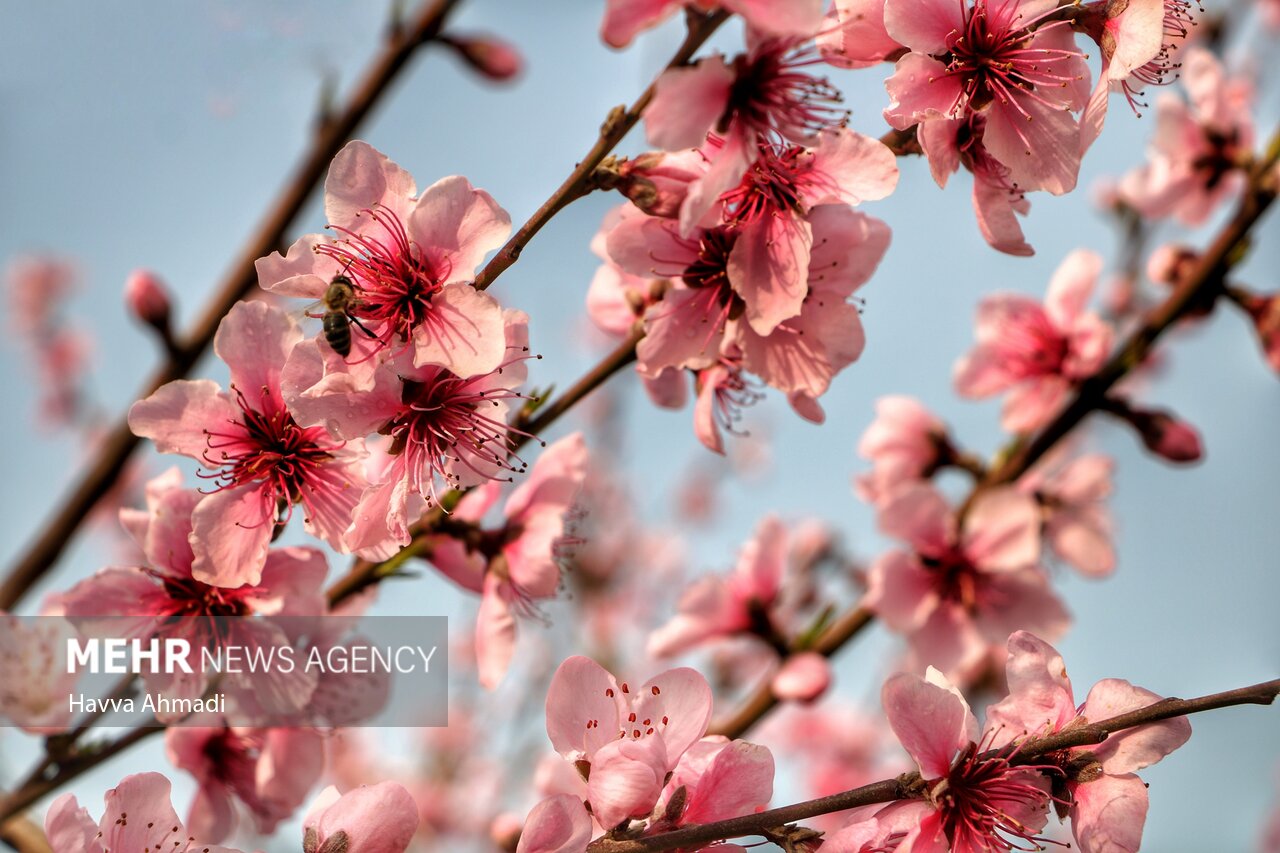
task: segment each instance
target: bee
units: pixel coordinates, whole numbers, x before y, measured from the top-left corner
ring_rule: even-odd
[[[357,303],[355,284],[346,275],[340,274],[333,278],[319,304],[323,306],[325,313],[318,315],[308,315],[322,317],[322,327],[325,340],[336,353],[345,358],[351,352],[351,325],[353,324],[371,338],[375,337],[355,317],[351,312]]]

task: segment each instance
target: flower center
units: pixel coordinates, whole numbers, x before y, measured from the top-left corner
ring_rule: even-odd
[[[333,242],[316,246],[315,252],[332,258],[342,266],[342,273],[352,280],[356,293],[349,313],[372,331],[384,347],[398,339],[406,342],[414,330],[430,321],[432,297],[440,291],[452,271],[446,258],[436,252],[421,246],[410,238],[404,225],[395,214],[382,206],[363,210],[360,215],[369,217],[371,225],[359,232],[336,226],[328,226],[343,237]]]
[[[332,441],[323,427],[300,428],[288,411],[265,386],[260,399],[262,411],[253,407],[240,389],[231,386],[242,417],[219,430],[205,429],[208,446],[202,458],[209,470],[198,475],[214,481],[214,491],[255,483],[260,484],[264,502],[280,523],[287,522],[293,503],[303,497],[306,490],[315,488],[325,481],[319,472],[341,445]]]
[[[781,39],[762,44],[752,55],[740,55],[734,59],[735,80],[731,87],[728,104],[716,130],[724,135],[733,121],[741,122],[748,131],[769,141],[785,139],[800,141],[824,129],[842,126],[848,120],[848,111],[841,107],[842,94],[824,78],[818,78],[799,70],[824,61],[815,46],[800,47],[797,40]]]
[[[988,756],[980,744],[970,743],[945,777],[932,787],[928,796],[939,809],[943,827],[953,849],[995,851],[1039,851],[1048,840],[1035,834],[1045,824],[1050,796],[1047,782],[1040,774],[1040,770],[1057,771],[1051,766],[1013,766],[1010,762],[1012,754]]]
[[[726,221],[736,225],[754,223],[767,217],[802,212],[801,190],[812,172],[812,155],[800,146],[790,145],[784,146],[762,141],[758,146],[758,156],[737,187],[721,196]]]
[[[983,579],[982,575],[959,549],[952,549],[941,557],[920,557],[921,563],[932,571],[934,588],[940,599],[960,606],[967,612],[972,613],[976,608]]]

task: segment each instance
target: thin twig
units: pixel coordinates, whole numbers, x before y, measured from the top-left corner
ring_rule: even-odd
[[[587,853],[652,853],[683,848],[694,849],[715,841],[762,834],[800,820],[859,807],[922,795],[924,791],[920,774],[913,772],[826,797],[731,819],[687,827],[646,837],[627,839],[600,838],[589,845]],[[1235,705],[1250,704],[1270,705],[1280,693],[1280,679],[1188,700],[1165,699],[1150,706],[1095,723],[1088,723],[1044,737],[1032,738],[1022,743],[1012,763],[1027,763],[1040,756],[1066,748],[1100,743],[1115,732],[1162,720]]]

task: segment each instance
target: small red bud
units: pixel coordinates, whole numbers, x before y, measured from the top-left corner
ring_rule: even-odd
[[[1138,428],[1144,443],[1152,452],[1170,461],[1177,463],[1188,463],[1198,461],[1203,455],[1201,440],[1197,431],[1187,422],[1180,420],[1165,412],[1154,411],[1150,412],[1134,412],[1134,424]]]
[[[619,165],[617,189],[647,215],[664,218],[677,218],[691,183],[699,177],[697,173],[670,156],[660,153],[647,153]]]
[[[482,75],[492,80],[503,82],[514,79],[523,71],[524,59],[514,45],[489,34],[474,36],[450,36],[441,40],[452,47],[465,62]]]
[[[154,328],[166,337],[168,336],[171,308],[171,301],[166,287],[158,277],[148,270],[136,270],[127,279],[124,291],[125,301],[130,312],[144,323]]]

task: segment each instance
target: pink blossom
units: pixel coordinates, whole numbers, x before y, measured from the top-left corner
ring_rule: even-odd
[[[571,794],[556,794],[542,801],[532,809],[526,819],[515,853],[584,853],[591,838],[593,828],[591,816],[587,813],[580,798]]]
[[[561,576],[560,563],[562,548],[571,537],[566,528],[586,476],[588,456],[582,433],[574,433],[550,445],[540,456],[523,482],[512,492],[505,505],[503,526],[495,530],[477,530],[474,541],[446,534],[432,539],[429,559],[443,573],[465,588],[483,595],[476,627],[476,651],[481,685],[494,688],[506,674],[514,650],[516,615],[536,611],[536,600],[554,598],[559,588]],[[479,524],[498,499],[497,483],[489,483],[466,494],[452,513],[452,521]]]
[[[1077,122],[1072,113],[1084,108],[1091,78],[1082,53],[1075,45],[1069,21],[1054,17],[1057,4],[1043,0],[1014,0],[1007,2],[936,0],[885,0],[884,17],[887,35],[911,51],[897,61],[894,75],[885,83],[892,101],[885,111],[886,120],[898,130],[938,120],[963,119],[980,112],[986,118],[981,136],[984,149],[1007,170],[1010,183],[1022,191],[1041,189],[1060,195],[1075,187],[1080,159]]]
[[[1007,754],[989,755],[986,750],[989,738],[978,739],[978,726],[962,695],[941,673],[930,667],[925,678],[902,673],[887,680],[882,691],[882,700],[888,723],[914,761],[927,786],[924,800],[903,802],[889,806],[875,816],[881,821],[898,820],[910,826],[897,849],[914,853],[978,853],[1034,849],[1042,839],[1036,835],[1048,822],[1049,784],[1037,766],[1013,766]],[[910,817],[919,821],[911,827]]]
[[[126,305],[132,314],[144,323],[166,333],[169,327],[171,308],[171,302],[167,287],[152,271],[139,269],[133,272],[126,281],[124,294]]]
[[[879,508],[879,525],[885,533],[910,543],[911,550],[894,550],[878,558],[869,569],[866,604],[893,630],[908,635],[913,670],[933,665],[951,677],[966,679],[978,673],[992,648],[1002,644],[1010,632],[1028,624],[1040,633],[1057,636],[1066,628],[1069,617],[1038,566],[1040,517],[1034,500],[1006,486],[980,494],[966,515],[962,527],[940,493],[931,485],[921,483],[904,486]]]
[[[806,651],[787,656],[770,683],[773,693],[779,700],[788,701],[813,702],[826,692],[832,681],[831,667],[824,655],[812,651]]]
[[[326,788],[314,802],[304,822],[303,853],[403,853],[411,843],[419,823],[418,809],[413,798],[403,786],[393,782],[384,782],[374,785],[361,786],[340,795],[335,787]]]
[[[1193,25],[1190,0],[1111,0],[1102,6],[1100,13],[1085,14],[1082,27],[1101,47],[1103,67],[1098,83],[1082,116],[1082,149],[1087,149],[1101,132],[1106,113],[1109,91],[1121,91],[1134,111],[1146,106],[1140,99],[1146,85],[1162,86],[1172,81],[1181,65],[1174,60],[1178,49],[1189,34],[1189,26]]]
[[[256,262],[261,287],[280,295],[322,300],[335,277],[344,276],[355,292],[347,315],[358,324],[351,338],[373,349],[409,345],[414,366],[439,365],[464,378],[493,371],[504,358],[502,309],[494,298],[477,290],[469,283],[488,252],[501,245],[510,231],[510,218],[488,193],[474,188],[464,177],[445,177],[419,194],[412,176],[365,142],[352,141],[333,159],[325,186],[325,210],[334,238],[316,234],[301,237],[283,257],[277,252]]]
[[[1090,251],[1078,250],[1068,255],[1053,276],[1043,305],[1026,296],[1002,293],[984,298],[977,314],[977,347],[956,365],[955,384],[958,394],[969,397],[984,397],[1009,390],[1002,414],[1002,426],[1012,432],[1029,432],[1051,421],[1065,401],[1074,384],[1094,374],[1101,367],[1110,350],[1112,331],[1104,321],[1084,308],[1102,265],[1102,259]]]
[[[353,521],[343,545],[371,559],[384,559],[411,539],[407,526],[439,495],[440,482],[448,488],[467,487],[525,470],[522,462],[508,454],[511,431],[506,423],[514,402],[525,399],[517,390],[527,376],[527,316],[512,310],[505,314],[507,359],[491,372],[464,377],[437,365],[415,366],[407,351],[387,360],[347,363],[313,340],[296,345],[283,375],[284,396],[300,425],[323,425],[331,434],[350,440],[376,431],[389,439],[387,465],[360,497]]]
[[[1228,76],[1217,58],[1204,48],[1190,47],[1181,71],[1183,84],[1189,96],[1189,104],[1168,92],[1157,101],[1157,126],[1148,154],[1148,164],[1124,176],[1119,189],[1124,201],[1144,215],[1153,218],[1173,217],[1188,226],[1202,225],[1219,205],[1239,192],[1244,178],[1242,166],[1251,154],[1255,131],[1251,115],[1254,89],[1246,78]]]
[[[748,52],[730,63],[721,55],[705,58],[692,66],[669,69],[657,80],[654,97],[644,115],[648,142],[669,151],[700,147],[713,129],[723,141],[709,152],[710,170],[689,190],[682,213],[685,233],[722,194],[738,184],[759,153],[759,142],[810,145],[821,131],[843,126],[848,113],[839,107],[842,95],[824,78],[813,77],[801,70],[820,61],[815,46],[803,47],[803,40],[787,38],[753,39]]]
[[[45,818],[45,832],[51,848],[58,853],[116,853],[120,851],[167,851],[183,853],[193,850],[211,853],[240,853],[232,849],[206,845],[187,833],[171,804],[171,786],[169,780],[159,773],[150,772],[127,776],[104,795],[105,809],[102,819],[95,823],[73,794],[63,794],[51,804]]]
[[[884,15],[885,0],[836,0],[827,15],[827,25],[818,35],[816,40],[826,61],[835,66],[846,68],[872,67],[886,61],[904,48],[887,33]]]
[[[771,626],[765,632],[775,637],[779,628],[772,626],[771,613],[778,599],[787,572],[789,536],[786,526],[776,517],[768,516],[759,523],[753,537],[742,549],[734,571],[727,576],[707,575],[697,580],[682,593],[676,617],[650,635],[648,653],[656,657],[669,657],[713,639],[755,632],[762,621]]]
[[[70,260],[50,255],[19,255],[7,264],[4,274],[7,294],[8,318],[16,332],[34,337],[47,333],[60,324],[58,313],[75,290],[79,276],[77,268]]]
[[[1044,541],[1059,557],[1086,575],[1099,578],[1108,575],[1114,570],[1116,557],[1112,540],[1112,522],[1104,503],[1112,490],[1111,477],[1114,470],[1114,460],[1102,454],[1088,454],[1059,465],[1053,460],[1038,467],[1020,479],[1016,487],[1023,493],[1034,496],[1042,507]]]
[[[662,829],[713,822],[751,814],[766,809],[773,794],[774,760],[770,750],[763,746],[717,736],[709,736],[696,743],[684,754],[665,787],[661,803],[669,805],[678,790],[684,788],[684,805],[675,821],[655,828]]]
[[[894,395],[880,398],[875,404],[876,418],[862,435],[858,445],[858,454],[871,461],[874,469],[855,478],[855,489],[860,499],[869,503],[879,503],[888,498],[899,485],[924,479],[944,461],[944,449],[950,447],[945,424],[914,398]]]
[[[606,0],[606,9],[600,37],[613,48],[626,48],[639,32],[656,26],[683,7],[692,12],[708,12],[719,9],[742,16],[749,27],[758,32],[776,36],[811,36],[821,25],[823,0],[797,0],[779,3],[772,0]]]
[[[53,598],[51,605],[89,634],[100,619],[112,636],[167,637],[186,639],[193,649],[216,648],[222,642],[248,648],[275,647],[288,642],[280,628],[266,621],[243,618],[254,614],[292,616],[320,615],[327,610],[322,587],[327,568],[323,554],[318,549],[293,547],[269,550],[258,583],[232,588],[208,585],[193,575],[194,556],[191,542],[195,514],[203,497],[198,491],[182,489],[179,470],[171,470],[147,483],[147,510],[121,510],[120,521],[147,557],[149,566],[108,567]],[[259,703],[278,712],[295,711],[305,703],[315,687],[315,674],[300,669],[268,679],[255,679],[249,686]],[[199,698],[208,684],[199,668],[196,673],[143,673],[149,688],[175,698]],[[224,687],[236,688],[244,677],[231,674],[222,679]]]
[[[72,716],[67,699],[80,677],[67,666],[67,641],[79,636],[70,623],[56,615],[44,615],[33,619],[0,612],[0,720],[34,734],[54,735],[69,728]]]
[[[281,370],[302,333],[284,312],[263,302],[237,302],[219,326],[213,348],[230,368],[230,388],[225,392],[212,380],[179,380],[167,384],[129,410],[130,427],[137,435],[152,439],[161,453],[180,453],[202,462],[212,492],[198,502],[193,515],[194,578],[204,583],[230,588],[259,583],[267,551],[277,527],[288,523],[295,503],[302,504],[306,529],[339,550],[364,484],[361,468],[362,442],[340,442],[320,426],[300,426],[286,406],[281,387]]]
[[[1186,718],[1173,718],[1117,732],[1098,745],[1065,750],[1041,760],[1056,762],[1061,768],[1074,836],[1083,853],[1131,853],[1138,850],[1147,809],[1147,789],[1134,772],[1157,762],[1187,741],[1192,731]],[[1118,679],[1103,679],[1092,688],[1083,706],[1076,710],[1071,685],[1062,658],[1055,649],[1029,632],[1019,631],[1009,636],[1006,672],[1010,694],[987,711],[988,726],[996,726],[995,745],[1003,745],[1020,737],[1053,733],[1082,720],[1096,722],[1154,704],[1162,697]]]
[[[633,692],[627,682],[618,683],[613,676],[590,658],[575,656],[564,660],[552,678],[546,702],[547,732],[555,749],[569,761],[593,763],[598,751],[610,744],[624,741],[653,743],[661,747],[660,758],[665,772],[674,768],[684,752],[704,735],[711,716],[712,697],[709,685],[701,675],[689,668],[667,670],[646,682]]]
[[[917,129],[917,139],[928,158],[932,175],[939,187],[945,187],[950,175],[963,166],[973,174],[972,204],[980,231],[987,243],[999,251],[1016,256],[1034,255],[1034,249],[1026,242],[1018,217],[1028,214],[1030,205],[1025,196],[1025,189],[1015,182],[1008,167],[992,155],[982,139],[988,121],[985,114],[977,113],[958,119],[935,119],[921,123]]]
[[[258,834],[272,834],[280,822],[292,816],[324,769],[324,740],[315,730],[301,727],[268,729],[172,727],[165,732],[166,754],[174,766],[191,773],[199,786],[187,822],[189,830],[199,837],[220,843],[235,831],[238,821],[234,803],[238,801],[248,808]]]

